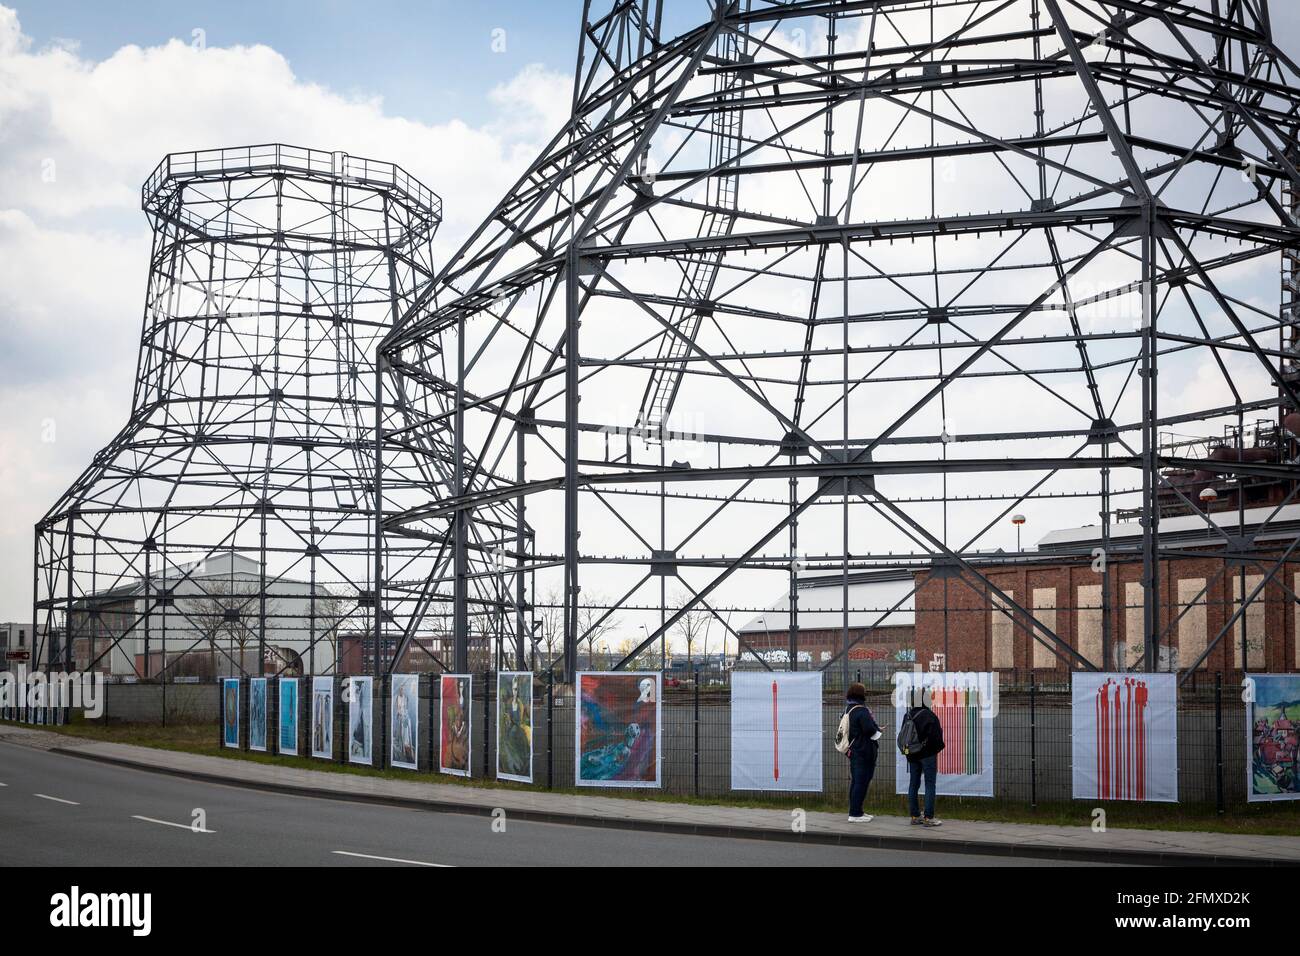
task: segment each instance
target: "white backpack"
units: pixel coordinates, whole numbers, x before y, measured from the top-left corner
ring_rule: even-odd
[[[854,710],[865,705],[859,704],[850,708],[841,718],[834,739],[834,745],[836,750],[841,753],[848,753],[850,746],[850,716]]]

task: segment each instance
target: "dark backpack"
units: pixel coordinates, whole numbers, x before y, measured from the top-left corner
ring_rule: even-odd
[[[897,737],[897,745],[901,754],[906,757],[918,756],[923,747],[923,741],[916,727],[914,717],[916,711],[908,711],[900,727]]]

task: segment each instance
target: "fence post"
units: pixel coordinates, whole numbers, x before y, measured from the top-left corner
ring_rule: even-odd
[[[266,703],[266,721],[267,753],[280,756],[280,710],[279,677],[272,676],[267,678]]]
[[[1222,672],[1218,671],[1215,676],[1215,747],[1216,769],[1216,810],[1219,815],[1225,814],[1224,792],[1223,757],[1222,713]]]
[[[694,674],[694,694],[693,751],[694,771],[693,775],[694,793],[698,798],[700,792],[699,783],[700,759],[700,690],[699,685],[700,675],[697,667]]]
[[[372,766],[380,770],[385,769],[391,750],[388,739],[391,717],[389,710],[391,695],[391,673],[379,674],[379,705],[377,709],[372,698],[372,737],[378,737],[377,753],[372,753]],[[373,716],[375,709],[379,712],[379,720],[375,721]]]
[[[483,774],[486,779],[492,776],[489,771],[490,749],[490,701],[491,669],[485,669],[483,681],[484,687],[483,722]]]
[[[554,672],[548,670],[547,681],[547,727],[546,766],[547,790],[553,789],[553,757],[554,715]]]
[[[431,771],[442,772],[443,702],[442,694],[443,678],[445,672],[430,673],[429,733],[430,737],[430,757]]]
[[[346,682],[350,691],[351,687],[349,679],[336,676],[334,680],[335,685],[334,698],[334,712],[331,716],[331,721],[335,727],[334,737],[335,743],[339,745],[339,762],[345,766],[348,762],[348,754],[350,747],[348,736],[348,730],[349,716],[344,710],[343,688]]]
[[[1030,670],[1029,699],[1030,743],[1031,787],[1031,809],[1036,809],[1036,714],[1035,710],[1036,698],[1036,684],[1033,669]]]

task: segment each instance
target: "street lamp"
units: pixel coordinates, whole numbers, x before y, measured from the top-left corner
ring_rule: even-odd
[[[1017,543],[1017,552],[1022,553],[1021,540],[1021,528],[1027,520],[1023,514],[1018,513],[1012,516],[1011,521],[1016,527]]]

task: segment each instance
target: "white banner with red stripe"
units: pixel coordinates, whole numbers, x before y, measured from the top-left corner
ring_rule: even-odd
[[[823,790],[822,769],[823,730],[822,675],[820,671],[804,672],[734,672],[732,676],[731,720],[731,786],[733,790],[815,791]]]

